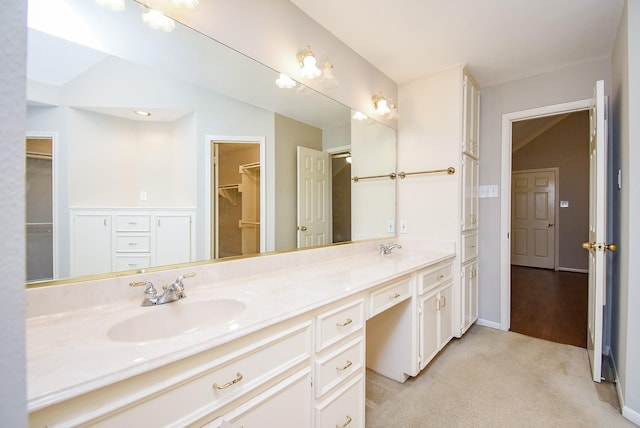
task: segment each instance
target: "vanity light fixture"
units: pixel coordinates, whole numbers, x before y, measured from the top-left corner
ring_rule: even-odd
[[[372,102],[374,109],[375,113],[379,116],[383,116],[387,114],[391,111],[388,100],[379,93],[379,94],[372,96]]]
[[[151,116],[151,113],[147,111],[143,110],[134,110],[134,113],[137,115],[146,117]]]
[[[373,108],[375,114],[382,117],[385,116],[389,119],[396,119],[399,117],[397,111],[397,107],[395,103],[390,99],[386,98],[380,93],[371,97],[372,102]]]
[[[306,45],[303,51],[298,53],[297,56],[298,66],[300,67],[302,76],[308,79],[313,79],[322,76],[322,70],[318,67],[316,58],[314,54],[311,50],[309,45]]]
[[[279,78],[275,80],[276,85],[280,88],[290,89],[296,86],[296,81],[295,81],[285,74],[281,73]]]

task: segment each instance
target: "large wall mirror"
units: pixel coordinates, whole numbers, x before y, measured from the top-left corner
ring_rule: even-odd
[[[127,0],[125,11],[113,12],[87,0],[29,0],[27,95],[27,279],[33,283],[98,274],[130,272],[158,266],[392,236],[395,217],[395,181],[387,178],[353,181],[353,177],[389,175],[395,171],[396,131],[378,122],[353,120],[351,109],[299,83],[293,88],[279,88],[275,83],[279,73],[177,22],[171,33],[152,29],[142,23],[140,4]]]

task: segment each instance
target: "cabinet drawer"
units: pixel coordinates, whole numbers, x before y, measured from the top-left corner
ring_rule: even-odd
[[[317,399],[333,388],[356,371],[362,370],[364,363],[364,341],[362,335],[356,339],[352,341],[323,358],[319,359],[315,364],[315,395]]]
[[[372,317],[385,310],[411,297],[412,287],[412,280],[410,277],[394,282],[382,288],[371,293],[370,298],[370,310],[369,317]]]
[[[146,214],[133,214],[129,215],[125,214],[115,214],[115,223],[116,231],[150,231],[150,215]]]
[[[121,271],[139,269],[144,269],[150,267],[150,256],[147,254],[142,254],[140,255],[121,255],[115,257],[114,268],[115,271]]]
[[[364,413],[364,399],[365,395],[364,384],[364,375],[359,375],[315,408],[315,426],[323,428],[327,427],[352,428],[362,428],[365,426]]]
[[[463,264],[477,257],[478,251],[478,233],[472,233],[470,234],[462,234],[462,251],[461,260]]]
[[[174,377],[163,380],[167,387],[128,405],[125,410],[111,415],[108,420],[111,426],[133,426],[135,421],[145,421],[145,426],[185,426],[200,420],[217,417],[216,411],[245,394],[261,386],[294,367],[309,360],[311,348],[311,323],[308,322],[265,338],[252,340],[246,347],[224,352],[221,357],[183,372],[177,372]],[[311,395],[307,386],[307,395]]]
[[[134,235],[118,234],[116,238],[115,252],[150,252],[150,235]]]
[[[321,351],[324,349],[363,327],[364,317],[364,307],[363,298],[321,314],[316,317],[316,351]]]
[[[421,295],[437,286],[449,281],[452,277],[452,264],[448,262],[445,264],[440,264],[430,268],[428,268],[418,273],[418,278],[419,294]]]
[[[239,406],[228,414],[204,426],[208,428],[221,428],[262,427],[273,424],[279,428],[298,428],[311,426],[311,403],[309,389],[309,367],[245,403]]]

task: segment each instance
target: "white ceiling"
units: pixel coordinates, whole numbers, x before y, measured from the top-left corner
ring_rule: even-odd
[[[393,0],[290,0],[298,7],[397,83],[405,83],[434,73],[460,63],[466,63],[482,87],[517,79],[592,60],[610,56],[625,0]]]

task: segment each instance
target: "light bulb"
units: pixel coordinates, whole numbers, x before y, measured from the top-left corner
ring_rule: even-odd
[[[172,32],[175,28],[175,21],[162,13],[153,9],[149,9],[145,12],[143,12],[142,17],[143,22],[151,28],[154,29],[158,29],[167,32]]]
[[[278,87],[283,88],[290,89],[296,86],[296,82],[288,76],[285,74],[283,74],[281,72],[280,76],[275,82]]]

